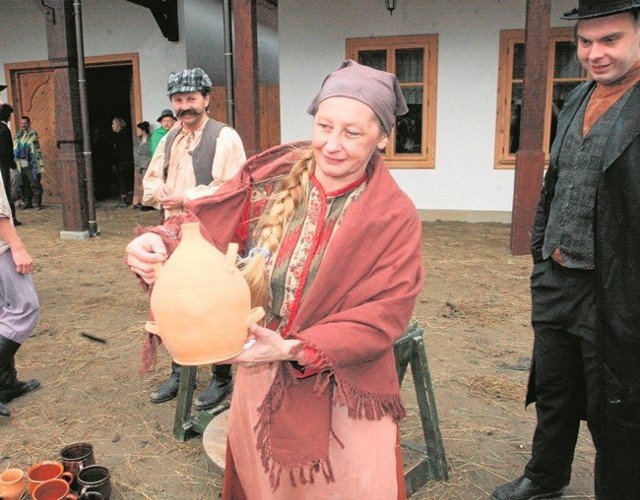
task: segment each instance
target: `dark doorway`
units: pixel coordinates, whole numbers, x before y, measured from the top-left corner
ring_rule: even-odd
[[[122,131],[122,150],[131,155],[133,145],[132,126],[132,120],[133,112],[131,100],[132,68],[129,64],[118,66],[99,66],[86,68],[88,109],[91,134],[93,173],[95,199],[100,200],[119,197],[117,179],[112,167],[113,147],[113,133],[111,124],[114,117],[120,117],[127,123],[127,127]],[[133,182],[133,161],[131,156],[131,182]]]

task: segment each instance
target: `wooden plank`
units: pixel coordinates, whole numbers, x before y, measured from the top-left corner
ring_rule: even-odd
[[[257,17],[256,0],[234,0],[232,5],[234,24],[235,45],[234,47],[236,71],[236,78],[234,83],[235,107],[235,127],[242,139],[248,157],[258,153],[260,148],[259,92],[257,36]]]
[[[88,231],[88,207],[84,168],[84,158],[82,154],[82,134],[77,63],[77,48],[73,4],[72,0],[52,0],[47,4],[55,13],[55,25],[48,17],[46,23],[48,58],[52,68],[55,94],[56,142],[59,152],[57,165],[61,183],[63,227],[64,231],[77,232]]]
[[[544,120],[547,80],[547,61],[549,49],[550,17],[551,0],[527,0],[525,40],[525,62],[522,111],[520,134],[520,149],[517,153],[514,180],[514,188],[510,246],[513,255],[524,255],[530,253],[530,243],[536,208],[539,200],[545,157],[543,148],[544,132]]]

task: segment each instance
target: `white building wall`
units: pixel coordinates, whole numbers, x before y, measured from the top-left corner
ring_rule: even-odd
[[[168,107],[169,103],[166,93],[166,83],[169,72],[186,68],[186,53],[184,37],[178,42],[169,42],[162,34],[149,9],[121,0],[82,0],[82,7],[84,52],[86,57],[111,54],[138,53],[139,57],[143,114],[144,119],[154,123],[161,110]],[[0,64],[44,60],[48,58],[47,49],[45,16],[31,0],[0,0],[0,14],[3,26],[0,38]],[[179,6],[180,34],[184,33],[182,6],[180,1]],[[1,97],[6,101],[6,90]]]
[[[309,137],[311,121],[305,110],[326,75],[337,68],[345,56],[345,39],[357,37],[426,34],[437,34],[439,42],[437,96],[436,169],[393,169],[393,175],[419,209],[444,214],[449,211],[465,211],[477,214],[456,214],[453,218],[483,219],[481,213],[490,213],[489,220],[508,220],[513,194],[513,171],[493,169],[500,30],[525,28],[526,0],[398,0],[398,6],[391,17],[385,8],[383,0],[279,0],[280,76],[282,135],[283,142]],[[554,0],[551,25],[556,26],[570,25],[559,16],[574,7],[578,0]]]

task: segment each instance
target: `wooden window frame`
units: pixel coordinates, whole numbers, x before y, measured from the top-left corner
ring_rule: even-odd
[[[422,85],[423,89],[423,104],[422,143],[424,147],[424,153],[419,154],[411,153],[397,154],[385,153],[385,162],[389,167],[410,169],[419,168],[435,168],[435,137],[436,115],[437,66],[438,48],[438,34],[432,34],[427,35],[411,35],[384,37],[352,38],[346,40],[346,57],[358,61],[358,52],[366,50],[387,50],[387,71],[395,73],[395,49],[420,48],[424,49],[423,82],[406,82],[399,85],[414,87]],[[389,139],[390,144],[395,144],[395,128]]]
[[[498,81],[495,150],[494,163],[495,169],[513,169],[515,165],[515,154],[509,153],[512,90],[514,81],[512,77],[513,73],[513,61],[514,46],[519,43],[525,43],[525,30],[502,30],[500,35]],[[556,42],[574,41],[573,27],[566,28],[551,28],[550,31],[545,109],[543,148],[545,152],[545,164],[549,163],[549,150],[551,126],[553,89],[554,83],[559,83],[578,80],[578,78],[554,78],[555,48]],[[584,75],[584,80],[588,79]]]

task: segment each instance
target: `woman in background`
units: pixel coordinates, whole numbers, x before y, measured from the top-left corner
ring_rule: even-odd
[[[137,209],[142,209],[143,189],[142,180],[144,176],[151,159],[151,155],[149,139],[150,133],[150,125],[148,121],[144,121],[136,124],[136,130],[137,142],[134,146],[133,150],[134,160],[134,183],[132,204],[132,208]]]

